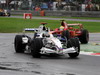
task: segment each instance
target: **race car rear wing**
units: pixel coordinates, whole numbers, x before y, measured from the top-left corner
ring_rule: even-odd
[[[69,26],[75,26],[76,25],[80,26],[83,25],[79,23],[76,23],[72,24],[66,24]]]
[[[75,23],[73,24],[68,24],[67,23],[68,27],[73,26],[79,26],[81,30],[82,27],[83,29],[83,25],[79,23]]]

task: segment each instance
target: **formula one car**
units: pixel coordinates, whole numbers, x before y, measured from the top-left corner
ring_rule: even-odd
[[[24,53],[27,49],[27,51],[31,52],[32,56],[36,58],[40,58],[42,54],[43,55],[46,54],[51,54],[49,55],[54,54],[60,55],[64,54],[68,54],[71,58],[74,58],[78,56],[80,52],[80,47],[79,40],[76,38],[71,38],[67,40],[65,36],[65,38],[59,37],[61,39],[57,39],[59,38],[53,36],[53,35],[50,31],[50,29],[45,26],[47,24],[45,23],[41,23],[43,24],[38,27],[40,28],[26,28],[25,27],[24,32],[29,31],[34,31],[34,36],[32,38],[26,35],[25,33],[21,35],[16,35],[15,38],[14,42],[15,50],[17,53]]]
[[[60,28],[56,28],[56,29],[50,32],[53,34],[59,34],[63,36],[61,37],[66,36],[67,38],[67,39],[75,37],[78,37],[81,43],[83,44],[87,44],[89,40],[89,34],[88,30],[84,29],[82,24],[78,23],[72,24],[67,24],[64,20],[60,20],[63,21],[61,23],[61,27]]]
[[[7,10],[0,9],[0,16],[8,16],[9,17],[11,15],[9,11]]]

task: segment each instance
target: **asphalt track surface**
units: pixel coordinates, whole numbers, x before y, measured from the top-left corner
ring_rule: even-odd
[[[17,33],[0,33],[0,75],[100,75],[100,57],[98,56],[82,55],[80,54],[78,58],[72,59],[67,56],[69,55],[59,56],[52,57],[48,56],[43,56],[40,58],[39,59],[35,58],[34,58],[28,53],[20,54],[22,53],[15,53],[14,46],[14,38],[16,34]],[[100,33],[90,33],[90,42],[97,42],[99,41],[100,43],[99,36],[100,38]],[[31,35],[30,33],[29,35]],[[93,39],[94,38],[96,39]]]
[[[19,53],[15,53],[14,46],[14,38],[16,34],[17,33],[0,33],[0,75],[100,75],[100,57],[96,56],[84,55],[80,54],[78,58],[74,59],[70,59],[68,56],[68,55],[53,57],[48,56],[44,56],[39,59],[34,58],[28,53],[21,54]],[[100,43],[100,33],[91,33],[90,36],[90,43]],[[83,21],[87,22],[85,21],[94,22],[100,22],[100,20],[87,20],[71,19],[66,19],[64,20],[79,21]],[[36,17],[32,17],[35,19],[41,19],[39,18],[43,19],[60,20],[63,18],[52,18]],[[22,18],[24,17],[17,16],[13,16],[12,17],[18,18]]]

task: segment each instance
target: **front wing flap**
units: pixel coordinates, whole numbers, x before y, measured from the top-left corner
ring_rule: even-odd
[[[39,53],[43,54],[50,53],[63,54],[71,53],[75,53],[76,51],[74,47],[69,48],[60,50],[54,50],[44,47],[42,47],[41,50],[41,52]]]

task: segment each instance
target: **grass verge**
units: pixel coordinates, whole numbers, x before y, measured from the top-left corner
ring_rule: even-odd
[[[34,28],[39,26],[41,22],[46,22],[47,24],[48,22],[47,27],[49,27],[52,29],[56,29],[54,28],[60,27],[60,21],[56,20],[52,20],[38,19],[30,19],[32,20],[28,19],[16,18],[14,18],[0,17],[0,32],[3,33],[10,33],[19,32],[23,32],[21,31],[25,28]],[[100,22],[85,22],[71,21],[66,21],[69,23],[82,23],[85,29],[86,29],[90,32],[100,32]]]

